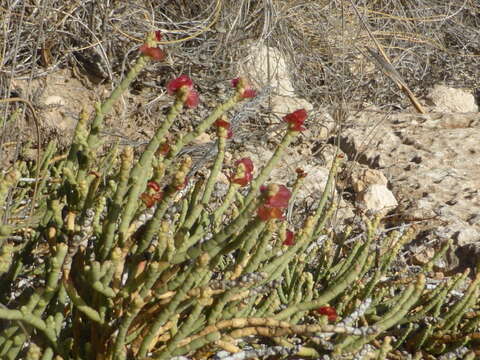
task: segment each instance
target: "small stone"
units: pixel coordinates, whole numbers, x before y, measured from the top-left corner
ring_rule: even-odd
[[[361,202],[367,209],[376,212],[387,212],[398,206],[398,203],[393,194],[385,185],[378,184],[374,184],[369,186],[366,190],[358,194],[357,195],[357,200]]]
[[[61,96],[55,95],[50,95],[52,96],[48,96],[45,100],[45,105],[65,105],[65,101]]]
[[[478,106],[476,105],[474,95],[461,89],[450,88],[444,85],[435,85],[433,89],[429,92],[428,98],[435,107],[435,110],[439,112],[478,112]]]
[[[473,228],[469,227],[465,227],[456,233],[455,236],[458,246],[463,246],[477,241],[480,239],[480,235],[478,231],[477,231]]]

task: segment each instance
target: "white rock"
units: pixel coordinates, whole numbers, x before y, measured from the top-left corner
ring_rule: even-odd
[[[460,89],[450,88],[444,85],[435,85],[427,97],[429,98],[435,107],[435,110],[439,112],[478,112],[478,106],[476,105],[474,96],[470,93]]]
[[[50,95],[52,96],[48,96],[45,100],[45,105],[65,105],[66,103],[64,99],[60,96],[56,95]]]
[[[398,206],[398,203],[393,194],[385,185],[379,184],[372,184],[366,188],[362,193],[357,194],[357,201],[360,201],[365,207],[365,208],[374,212],[386,212]]]
[[[262,44],[252,43],[245,52],[249,54],[246,58],[244,62],[239,65],[238,72],[249,79],[255,87],[260,88],[270,85],[273,89],[273,95],[270,103],[272,107],[272,111],[282,116],[286,114],[302,108],[308,111],[313,110],[313,105],[304,99],[298,98],[295,94],[294,87],[290,79],[287,62],[279,50]]]
[[[352,171],[351,177],[351,183],[353,187],[355,192],[358,193],[365,191],[370,185],[380,185],[387,186],[388,181],[384,174],[380,171],[363,166],[359,167],[354,167]]]
[[[289,96],[294,95],[294,88],[291,82],[286,61],[280,51],[274,48],[263,45],[265,44],[252,43],[247,51],[249,55],[244,63],[240,65],[242,72],[247,75],[254,85],[261,87],[268,85],[272,86],[276,91],[278,95]]]
[[[313,110],[313,105],[307,101],[303,99],[290,96],[273,96],[271,101],[271,105],[274,112],[280,115],[284,115],[292,112],[298,109],[304,109],[308,111],[306,112]]]

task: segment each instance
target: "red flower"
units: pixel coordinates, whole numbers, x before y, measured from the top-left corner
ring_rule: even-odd
[[[177,94],[179,90],[185,91],[187,95],[184,101],[184,103],[187,107],[192,108],[196,107],[199,102],[199,95],[197,91],[193,89],[193,81],[186,75],[182,75],[177,78],[170,81],[167,85],[167,90],[169,95]]]
[[[227,121],[220,119],[219,119],[215,121],[214,125],[218,127],[222,127],[226,129],[227,131],[227,139],[230,139],[233,135],[233,133],[231,129],[231,124]]]
[[[147,208],[151,208],[155,203],[161,200],[163,196],[163,192],[157,192],[153,194],[148,194],[147,192],[143,192],[140,197],[146,206]]]
[[[291,192],[283,185],[271,184],[267,186],[261,186],[259,190],[263,193],[267,192],[266,201],[265,199],[264,205],[277,208],[287,208],[289,200],[291,196]]]
[[[191,108],[195,108],[199,103],[199,95],[197,91],[195,90],[190,90],[186,99],[185,104],[187,107]]]
[[[148,181],[147,184],[147,188],[148,188],[154,191],[154,193],[152,194],[148,192],[143,192],[140,196],[140,197],[145,204],[147,208],[149,208],[153,206],[156,202],[160,201],[163,197],[163,193],[164,192],[160,191],[160,186],[157,182],[153,181]]]
[[[146,44],[144,44],[140,46],[139,51],[143,54],[157,61],[162,61],[165,57],[166,56],[165,52],[161,49],[157,47],[150,47]]]
[[[193,89],[193,81],[186,75],[182,75],[177,78],[170,81],[167,86],[167,90],[169,95],[172,95],[176,93],[180,88],[184,86],[188,87],[189,91]]]
[[[316,312],[320,314],[328,317],[328,320],[333,322],[334,321],[337,319],[337,314],[335,308],[328,306],[323,306],[317,309],[316,308]]]
[[[254,168],[253,163],[250,158],[243,158],[236,161],[234,166],[237,166],[237,170],[235,174],[230,177],[230,181],[234,183],[238,184],[242,186],[246,186],[253,178],[253,172]]]
[[[239,92],[242,99],[248,98],[252,98],[256,96],[256,92],[247,81],[245,78],[240,78],[240,77],[231,80],[232,87],[236,88]]]
[[[295,244],[295,235],[292,231],[288,230],[286,232],[286,238],[283,243],[283,245],[290,246],[296,245]]]
[[[153,181],[149,181],[148,183],[147,181],[147,187],[153,190],[153,191],[158,192],[160,191],[160,186],[157,182]]]
[[[287,115],[282,119],[288,123],[289,123],[289,129],[293,131],[303,131],[306,129],[302,126],[307,117],[307,113],[305,109],[299,109]]]
[[[254,168],[254,166],[252,160],[249,158],[243,158],[239,160],[238,159],[235,163],[235,166],[239,166],[242,163],[245,168],[245,170],[249,172],[253,172]]]
[[[263,204],[258,208],[257,214],[262,221],[266,221],[270,219],[283,219],[283,209],[288,208],[288,202],[291,196],[291,192],[283,185],[274,184],[270,184],[267,186],[261,186],[260,189],[261,193],[266,193]]]
[[[259,218],[263,221],[267,221],[271,219],[278,219],[283,220],[284,218],[283,213],[283,209],[279,208],[271,207],[263,205],[261,205],[257,210],[257,214]]]

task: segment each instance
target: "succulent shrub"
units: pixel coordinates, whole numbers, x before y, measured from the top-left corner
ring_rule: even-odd
[[[108,99],[95,107],[94,121],[82,110],[67,157],[58,159],[54,142],[45,149],[42,162],[32,165],[21,162],[0,177],[0,215],[4,220],[0,226],[0,358],[5,359],[167,359],[187,357],[196,359],[298,358],[436,358],[442,356],[475,358],[480,318],[478,295],[479,277],[468,279],[468,272],[435,280],[431,269],[451,244],[447,243],[427,265],[414,267],[398,266],[400,250],[414,237],[412,229],[386,233],[379,231],[380,217],[364,219],[364,226],[336,231],[326,226],[335,209],[331,194],[336,171],[344,159],[339,155],[334,159],[326,187],[315,208],[299,224],[286,224],[285,215],[292,195],[297,192],[307,174],[298,169],[293,187],[267,182],[270,173],[297,135],[305,129],[306,111],[301,109],[285,116],[286,131],[272,158],[254,175],[254,165],[249,158],[238,159],[233,170],[227,172],[231,185],[220,200],[214,193],[215,182],[222,169],[227,141],[232,134],[227,114],[236,105],[256,96],[256,92],[244,77],[232,80],[232,96],[212,111],[193,131],[167,141],[172,124],[185,107],[196,108],[200,97],[191,78],[181,75],[166,86],[174,104],[141,155],[135,157],[132,148],[115,146],[106,151],[100,135],[104,118],[126,88],[150,61],[162,61],[166,53],[159,47],[160,33],[150,33],[135,64]],[[212,126],[217,130],[216,155],[207,178],[189,176],[192,160],[187,156],[179,156],[183,147]],[[25,224],[18,220],[31,204],[31,176],[38,168],[38,199],[33,216]],[[6,211],[7,197],[14,198]]]

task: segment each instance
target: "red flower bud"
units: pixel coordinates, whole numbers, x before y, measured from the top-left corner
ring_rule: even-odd
[[[160,187],[158,183],[154,181],[151,181],[147,182],[147,187],[151,189],[156,192],[159,192],[160,191]]]
[[[231,129],[231,124],[227,121],[220,119],[219,119],[215,121],[214,125],[218,127],[222,127],[226,129],[227,131],[227,139],[230,139],[233,135],[233,133]]]
[[[295,235],[292,231],[288,230],[286,232],[286,238],[283,243],[283,245],[290,246],[296,245],[295,244]]]
[[[146,44],[144,44],[140,46],[139,51],[143,54],[157,61],[162,61],[165,57],[166,56],[165,52],[161,49],[157,47],[150,47]]]
[[[162,35],[160,30],[156,30],[158,31],[155,31],[155,40],[158,42],[160,42],[162,38]]]
[[[285,122],[289,123],[289,130],[294,131],[303,131],[306,129],[302,126],[307,117],[307,113],[305,109],[299,109],[285,116],[283,119]]]
[[[159,147],[157,151],[158,153],[164,156],[167,155],[170,150],[170,147],[168,143],[167,142],[163,142]]]
[[[249,172],[253,172],[254,168],[254,166],[252,160],[249,158],[243,158],[239,160],[238,159],[235,163],[235,166],[239,166],[241,164],[244,166],[246,171]]]
[[[236,88],[240,93],[241,98],[243,99],[248,98],[252,98],[256,96],[256,92],[251,86],[245,78],[240,78],[240,77],[231,80],[232,87]]]
[[[163,192],[158,192],[154,194],[148,194],[147,192],[143,192],[140,197],[144,203],[147,208],[151,208],[155,203],[161,200],[163,196]]]
[[[333,322],[334,321],[337,319],[337,313],[335,309],[335,308],[328,306],[323,306],[317,309],[316,308],[316,312],[320,314],[328,317],[328,320]]]
[[[187,186],[188,182],[188,178],[186,176],[182,184],[174,186],[176,187],[174,188],[178,191],[183,189]]]
[[[177,78],[170,81],[167,85],[167,91],[169,95],[172,95],[176,93],[181,87],[186,86],[189,90],[193,89],[193,81],[186,75],[182,75]]]
[[[187,97],[185,101],[185,105],[189,108],[195,108],[199,103],[199,95],[197,91],[195,90],[190,90]]]

